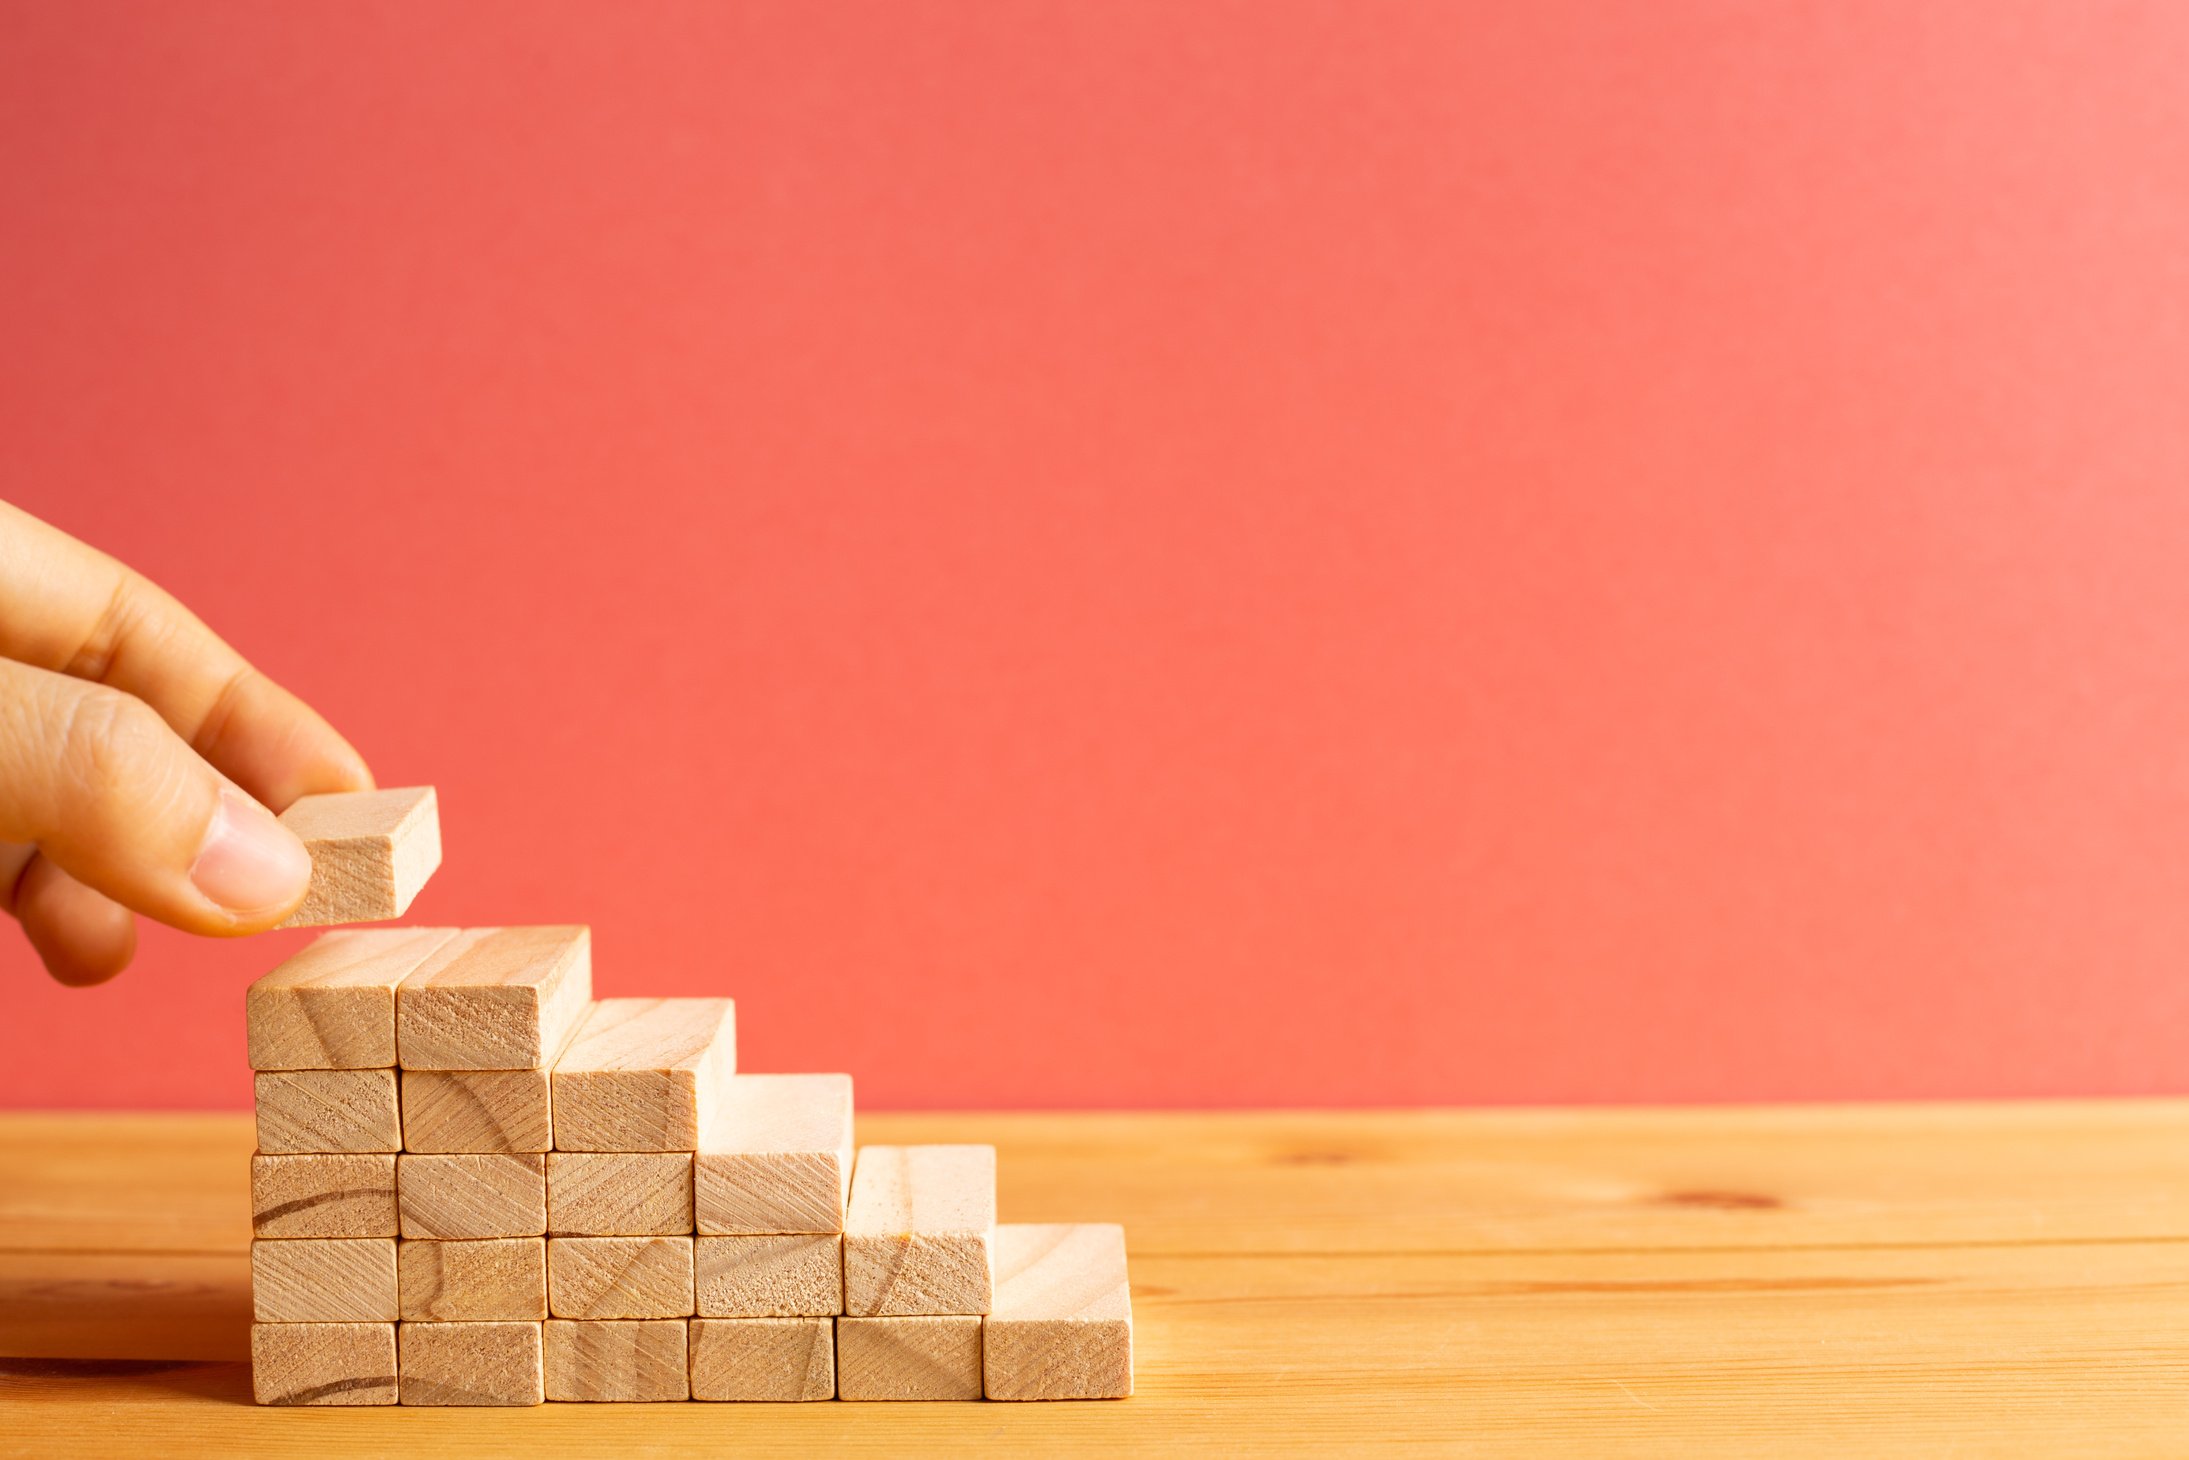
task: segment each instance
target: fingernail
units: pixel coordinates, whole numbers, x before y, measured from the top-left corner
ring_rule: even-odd
[[[311,861],[303,845],[261,806],[236,791],[223,788],[219,809],[190,873],[192,883],[213,903],[236,914],[247,914],[283,906],[296,900],[309,884]]]

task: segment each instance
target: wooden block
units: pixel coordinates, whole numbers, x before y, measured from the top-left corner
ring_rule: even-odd
[[[610,999],[597,1002],[554,1066],[552,1094],[558,1150],[600,1152],[688,1152],[696,1149],[721,1099],[721,1091],[735,1067],[733,1002],[727,999]]]
[[[254,1076],[256,1123],[259,1151],[270,1154],[362,1152],[391,1154],[402,1148],[395,1070],[312,1070],[261,1072]]]
[[[458,935],[454,928],[388,928],[327,933],[250,985],[246,997],[249,1061],[254,1070],[383,1068],[397,1064],[397,987],[433,953]]]
[[[981,1348],[983,1318],[976,1315],[867,1318],[845,1317],[835,1320],[839,1398],[846,1400],[899,1400],[944,1401],[978,1400],[982,1397]]]
[[[830,1400],[836,1396],[833,1321],[825,1316],[734,1319],[695,1319],[690,1326],[690,1394],[694,1400],[787,1402]]]
[[[727,1079],[716,1121],[700,1145],[694,1168],[696,1230],[708,1235],[842,1232],[853,1166],[852,1086],[847,1074],[783,1075],[749,1074]]]
[[[255,1402],[264,1405],[393,1405],[397,1399],[397,1355],[394,1323],[333,1322],[329,1323],[253,1323],[251,1331],[252,1373]]]
[[[702,1316],[735,1318],[833,1316],[842,1312],[842,1237],[834,1234],[789,1234],[697,1238],[694,1250],[696,1312]]]
[[[692,1237],[582,1236],[550,1238],[548,1255],[550,1312],[558,1319],[659,1319],[689,1317],[694,1311]]]
[[[255,1321],[264,1323],[387,1322],[398,1317],[396,1242],[391,1238],[350,1238],[254,1240],[251,1245],[252,1291]]]
[[[417,1153],[546,1152],[553,1144],[548,1071],[528,1069],[501,1071],[403,1071],[401,1083],[401,1123],[404,1149]]]
[[[687,1235],[693,1227],[692,1158],[687,1153],[553,1153],[548,1156],[549,1231],[551,1235],[642,1236]]]
[[[302,796],[280,815],[280,822],[300,838],[311,856],[312,874],[306,898],[283,927],[378,921],[399,917],[440,864],[441,848],[436,795],[432,786]]]
[[[995,1213],[995,1150],[989,1145],[866,1146],[859,1152],[844,1234],[845,1313],[860,1317],[987,1313],[992,1302]]]
[[[547,1275],[544,1237],[469,1240],[414,1240],[402,1242],[396,1259],[399,1272],[399,1317],[407,1321],[441,1323],[502,1321],[537,1322],[547,1317]]]
[[[485,1322],[404,1322],[399,1326],[400,1403],[421,1406],[525,1406],[541,1404],[544,1398],[544,1370],[541,1328],[539,1322],[489,1321]]]
[[[995,1307],[986,1322],[983,1338],[984,1392],[990,1400],[1057,1400],[1123,1398],[1133,1393],[1132,1324],[1123,1227],[1112,1224],[1002,1224],[997,1230]]]
[[[556,1401],[601,1402],[681,1401],[688,1398],[687,1323],[683,1320],[617,1321],[578,1321],[551,1319],[545,1323],[546,1397]]]
[[[254,1154],[251,1171],[253,1235],[263,1238],[391,1237],[397,1235],[396,1174],[397,1156],[384,1154]]]
[[[591,996],[590,934],[583,925],[469,929],[439,947],[402,982],[396,1000],[398,1061],[405,1070],[497,1070],[538,1069],[550,1066],[589,1007]]]
[[[500,1154],[405,1154],[397,1158],[401,1235],[407,1238],[471,1239],[540,1236],[546,1231],[545,1155],[504,1153]]]

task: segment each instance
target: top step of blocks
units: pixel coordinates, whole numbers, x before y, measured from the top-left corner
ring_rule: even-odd
[[[431,955],[460,934],[453,928],[397,928],[345,930],[327,933],[251,985],[246,995],[249,1060],[253,1070],[365,1069],[393,1067],[397,1057],[397,987]]]
[[[304,901],[283,927],[298,927],[387,920],[401,916],[442,861],[436,794],[432,786],[360,792],[306,795],[283,812],[279,821],[303,841],[313,863],[310,885]]]
[[[466,930],[437,949],[402,983],[397,995],[397,1055],[403,1068],[415,1070],[503,1070],[544,1068],[551,1065],[591,1005],[590,929],[573,925]]]

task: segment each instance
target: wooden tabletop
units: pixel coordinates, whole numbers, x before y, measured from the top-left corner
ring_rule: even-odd
[[[557,1453],[958,1453],[982,1445],[1031,1454],[1327,1452],[1372,1444],[1454,1455],[2180,1455],[2189,1452],[2189,1101],[1797,1108],[1316,1114],[862,1116],[862,1141],[994,1141],[1006,1221],[1123,1220],[1130,1234],[1139,1396],[1105,1404],[550,1405],[531,1410],[261,1409],[248,1402],[247,1116],[0,1116],[0,1455],[183,1444],[209,1454],[294,1450],[482,1454],[552,1445]]]

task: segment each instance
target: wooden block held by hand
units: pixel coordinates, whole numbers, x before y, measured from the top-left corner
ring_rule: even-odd
[[[262,1072],[254,1076],[256,1125],[259,1151],[268,1154],[327,1153],[395,1153],[402,1148],[395,1070],[385,1069],[313,1070]]]
[[[396,1260],[399,1271],[399,1315],[405,1321],[438,1323],[515,1321],[536,1323],[547,1316],[547,1282],[545,1238],[526,1237],[466,1240],[409,1240],[402,1243]]]
[[[585,1153],[553,1152],[548,1155],[549,1232],[553,1235],[636,1236],[687,1235],[693,1230],[692,1159],[688,1153]]]
[[[254,1236],[262,1238],[334,1238],[391,1237],[397,1235],[396,1156],[385,1154],[259,1154],[252,1157],[251,1187]]]
[[[548,1071],[537,1069],[499,1071],[403,1071],[401,1081],[401,1117],[403,1148],[416,1153],[546,1152],[553,1145]]]
[[[433,953],[459,935],[450,928],[390,928],[336,931],[324,935],[249,986],[246,996],[249,1061],[254,1070],[386,1068],[397,1064],[397,987]]]
[[[711,1124],[724,1084],[735,1068],[733,1001],[726,999],[620,999],[597,1001],[553,1068],[552,1087],[557,1149],[570,1151],[613,1152],[690,1152]]]
[[[467,929],[436,950],[404,980],[396,995],[398,1062],[407,1070],[510,1070],[549,1067],[589,1007],[591,996],[590,933],[584,925]]]
[[[984,1330],[984,1391],[990,1400],[1067,1400],[1129,1397],[1133,1388],[1132,1325],[1123,1228],[1113,1224],[1005,1224],[998,1227],[995,1305]]]
[[[697,1319],[690,1324],[690,1382],[692,1399],[718,1401],[800,1402],[834,1399],[836,1391],[833,1321],[825,1316],[739,1319]]]
[[[543,1236],[546,1229],[545,1155],[538,1154],[405,1154],[400,1156],[397,1177],[402,1237],[411,1238],[470,1239]]]
[[[696,1230],[707,1235],[841,1232],[853,1166],[852,1080],[843,1074],[788,1075],[750,1074],[728,1078],[713,1125],[700,1144],[694,1167]]]
[[[702,1316],[739,1318],[832,1316],[842,1312],[842,1237],[831,1234],[787,1234],[696,1238],[694,1250],[696,1312]]]
[[[556,1401],[601,1402],[681,1401],[689,1398],[687,1327],[686,1320],[616,1321],[577,1321],[550,1319],[544,1324],[547,1398]]]
[[[992,1303],[995,1214],[995,1149],[988,1145],[925,1145],[921,1146],[866,1146],[859,1151],[844,1235],[845,1314],[862,1317],[987,1313]]]
[[[252,1376],[255,1401],[263,1405],[391,1405],[397,1402],[396,1324],[390,1323],[336,1322],[251,1325]]]
[[[558,1319],[658,1319],[690,1317],[694,1311],[692,1237],[669,1237],[553,1237],[548,1244],[550,1311]]]
[[[251,1285],[256,1323],[388,1322],[398,1318],[396,1241],[390,1237],[309,1239],[253,1240],[251,1247]]]
[[[544,1402],[544,1370],[541,1325],[536,1322],[406,1322],[400,1325],[400,1403],[418,1406],[530,1406]]]
[[[843,1400],[966,1401],[982,1398],[981,1350],[983,1318],[968,1315],[870,1318],[843,1317],[836,1320],[838,1391]]]
[[[401,916],[441,862],[441,847],[436,795],[432,786],[302,796],[278,820],[303,842],[312,860],[312,873],[306,898],[282,927],[380,921]]]

